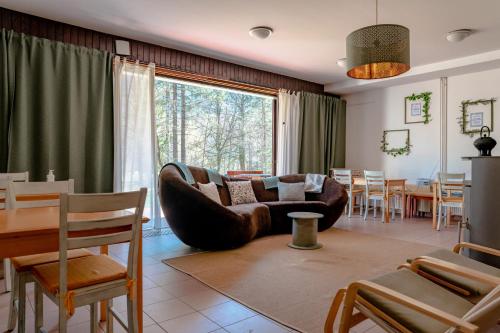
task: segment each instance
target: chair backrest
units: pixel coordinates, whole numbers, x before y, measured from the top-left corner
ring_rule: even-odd
[[[6,208],[6,195],[8,183],[12,181],[17,182],[28,182],[29,180],[29,173],[27,170],[26,172],[18,173],[0,173],[0,209],[2,209]]]
[[[351,189],[352,185],[352,171],[349,169],[333,169],[333,178],[339,183],[345,186],[349,190]]]
[[[6,196],[6,209],[26,208],[34,207],[59,206],[59,195],[62,193],[74,193],[74,183],[73,179],[65,181],[45,182],[9,182],[8,184]]]
[[[457,195],[463,197],[465,184],[465,173],[443,173],[439,172],[438,175],[438,186],[439,192],[438,190],[439,199],[442,200],[443,196],[447,197],[451,197],[453,195]]]
[[[365,170],[364,173],[365,179],[366,193],[370,193],[374,188],[378,191],[381,191],[384,195],[385,193],[385,175],[384,171],[373,171]]]
[[[469,310],[462,318],[466,321],[471,323],[479,327],[479,331],[485,331],[489,328],[494,327],[497,323],[500,316],[500,286],[497,286],[491,291]],[[456,329],[452,328],[447,331],[449,333],[460,332]]]
[[[138,228],[142,228],[142,216],[147,192],[147,188],[142,188],[138,191],[118,193],[94,194],[72,194],[62,193],[60,197],[59,258],[59,284],[61,293],[67,293],[67,250],[92,247],[126,242],[130,241],[127,266],[127,278],[135,281],[137,277],[138,250],[139,236]],[[88,232],[89,236],[82,236],[82,232]]]

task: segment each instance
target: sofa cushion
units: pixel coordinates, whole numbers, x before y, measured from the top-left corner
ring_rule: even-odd
[[[252,203],[248,204],[244,204],[229,206],[227,208],[237,214],[243,217],[246,222],[250,223],[255,231],[254,237],[262,236],[269,233],[271,229],[271,218],[270,214],[269,209],[266,205],[259,203]]]
[[[256,203],[257,201],[252,186],[251,181],[234,181],[230,182],[226,182],[229,190],[232,205],[236,205],[252,203]]]
[[[293,183],[288,183],[278,182],[278,189],[279,201],[305,201],[305,195],[304,184],[303,182]]]
[[[198,184],[199,190],[209,198],[218,203],[218,204],[222,204],[221,201],[218,190],[217,189],[217,185],[213,182],[211,182],[207,184],[205,184],[198,182]]]
[[[279,201],[275,202],[263,202],[269,209],[272,222],[272,234],[287,233],[292,233],[292,219],[287,216],[288,213],[295,212],[314,212],[326,215],[328,211],[328,207],[323,201]]]

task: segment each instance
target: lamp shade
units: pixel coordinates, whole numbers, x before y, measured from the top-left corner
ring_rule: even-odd
[[[346,40],[347,66],[347,75],[352,78],[361,79],[377,79],[395,76],[402,74],[410,69],[410,49],[409,30],[405,26],[390,24],[380,24],[362,28],[349,34]]]

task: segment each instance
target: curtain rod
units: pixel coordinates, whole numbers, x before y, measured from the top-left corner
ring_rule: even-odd
[[[278,95],[278,89],[258,86],[256,85],[229,80],[220,79],[200,74],[171,69],[161,66],[155,65],[155,74],[162,76],[179,79],[183,80],[211,85],[239,90],[267,95],[275,97]],[[143,61],[125,58],[128,63],[136,64],[138,62],[142,66],[148,66],[149,64]],[[120,57],[122,60],[124,57]]]

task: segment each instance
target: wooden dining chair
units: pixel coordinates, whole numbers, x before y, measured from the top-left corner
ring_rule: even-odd
[[[139,238],[143,212],[147,189],[142,187],[140,191],[104,194],[61,194],[59,241],[59,261],[33,267],[32,273],[36,282],[35,289],[35,331],[38,332],[43,325],[43,294],[47,295],[59,308],[59,333],[67,332],[67,318],[73,314],[76,307],[90,305],[91,325],[91,333],[98,332],[98,301],[107,300],[107,332],[112,332],[113,317],[130,333],[138,331],[136,288]],[[127,268],[107,255],[96,255],[68,260],[68,250],[115,244],[129,241]],[[127,294],[127,322],[112,306],[112,299]]]
[[[344,186],[348,194],[349,199],[347,208],[347,214],[349,218],[351,217],[353,210],[356,198],[359,198],[359,203],[360,215],[364,214],[363,213],[363,203],[364,199],[363,196],[364,192],[362,189],[354,188],[354,186],[352,170],[348,169],[332,169],[333,177],[336,181]]]
[[[382,221],[385,221],[385,213],[386,205],[389,205],[389,201],[393,198],[393,193],[389,192],[388,191],[385,184],[385,175],[384,171],[374,171],[364,170],[365,180],[365,204],[364,217],[365,221],[367,218],[369,207],[369,201],[372,200],[373,204],[373,216],[376,217],[376,213],[377,203],[379,200],[381,203],[381,209]]]
[[[7,187],[9,182],[28,182],[29,180],[29,173],[27,170],[26,172],[14,173],[0,173],[0,209],[5,209],[6,207],[5,203]]]
[[[357,281],[350,284],[347,288],[339,290],[334,299],[330,308],[324,328],[324,333],[333,333],[334,323],[342,303],[344,303],[338,333],[345,333],[366,319],[370,319],[385,331],[393,333],[399,332],[403,333],[420,332],[430,333],[447,332],[461,332],[466,333],[485,332],[496,325],[500,314],[500,278],[433,258],[425,257],[414,259],[409,269],[405,268],[368,280]],[[441,270],[491,286],[491,291],[476,304],[416,273],[424,267]]]
[[[465,173],[440,173],[438,175],[438,221],[436,230],[440,231],[442,216],[444,211],[449,215],[449,208],[457,208],[461,209],[462,215],[462,219],[458,227],[458,240],[460,243],[461,237],[461,232],[464,222],[463,214],[464,208]],[[445,222],[445,226],[447,226],[447,222]]]
[[[7,189],[6,204],[8,209],[27,208],[55,206],[59,206],[59,193],[74,193],[74,179],[70,179],[66,181],[42,182],[9,182]]]
[[[29,182],[29,173],[27,170],[26,172],[14,173],[0,173],[0,209],[6,209],[6,197],[7,187],[9,182]],[[4,287],[5,291],[10,291],[12,287],[11,286],[11,277],[9,269],[10,265],[8,259],[4,259]]]
[[[9,283],[11,289],[9,308],[9,316],[8,329],[13,330],[18,322],[18,331],[23,333],[25,324],[25,308],[26,284],[33,281],[31,277],[30,271],[33,266],[57,261],[59,256],[58,252],[47,253],[10,258],[4,261],[5,264],[4,271],[8,273]],[[48,206],[59,205],[59,193],[73,193],[73,179],[68,181],[46,182],[26,182],[22,183],[14,182],[9,182],[6,195],[7,199],[7,209],[25,208],[25,209]],[[92,255],[91,251],[83,250],[76,250],[70,252],[69,257],[73,258]]]

